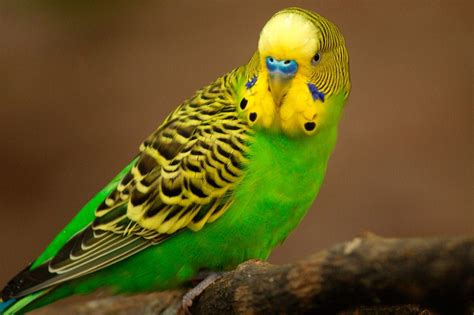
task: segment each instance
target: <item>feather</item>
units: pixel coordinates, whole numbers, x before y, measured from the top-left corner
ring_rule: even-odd
[[[197,96],[179,106],[154,133],[149,136],[140,147],[140,152],[132,166],[117,182],[108,195],[96,209],[94,221],[68,240],[51,259],[32,269],[28,268],[11,280],[1,294],[4,299],[21,298],[40,290],[53,287],[68,280],[74,279],[109,266],[153,245],[157,245],[186,227],[197,232],[207,223],[215,220],[222,215],[232,202],[232,191],[242,177],[242,169],[247,160],[245,156],[250,135],[250,129],[245,120],[239,118],[231,88],[233,76],[226,75],[199,92]]]

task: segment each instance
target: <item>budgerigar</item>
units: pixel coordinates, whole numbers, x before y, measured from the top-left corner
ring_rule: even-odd
[[[329,158],[336,143],[338,125],[350,88],[348,54],[343,37],[335,25],[320,15],[298,8],[288,8],[276,13],[264,26],[259,37],[258,48],[248,63],[222,76],[177,107],[141,145],[138,155],[103,189],[89,201],[34,262],[10,281],[1,293],[0,314],[23,313],[73,294],[86,294],[105,287],[115,294],[145,292],[175,288],[188,282],[201,271],[219,271],[228,270],[249,259],[265,260],[299,223],[311,205],[321,186]]]

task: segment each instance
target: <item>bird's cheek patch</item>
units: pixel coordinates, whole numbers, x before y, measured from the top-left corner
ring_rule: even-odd
[[[308,83],[308,88],[311,94],[314,101],[317,101],[318,99],[322,102],[326,101],[325,100],[325,94],[316,87],[317,86],[311,83]]]
[[[257,81],[257,77],[256,75],[254,76],[248,81],[247,82],[245,85],[247,90],[248,89],[249,89],[253,87]]]

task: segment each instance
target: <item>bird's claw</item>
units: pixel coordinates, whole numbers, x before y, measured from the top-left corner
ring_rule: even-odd
[[[212,284],[222,276],[222,273],[211,273],[193,288],[183,295],[181,309],[179,314],[184,314],[189,315],[191,314],[190,309],[193,304],[194,299],[202,294],[205,289]]]

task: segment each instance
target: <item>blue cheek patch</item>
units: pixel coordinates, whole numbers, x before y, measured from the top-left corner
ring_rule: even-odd
[[[254,86],[257,80],[257,76],[256,75],[252,77],[253,78],[249,80],[245,85],[247,89],[249,89]]]
[[[324,93],[319,91],[315,85],[311,83],[308,83],[308,87],[312,95],[314,101],[317,101],[319,98],[323,103],[325,99],[325,97]]]

